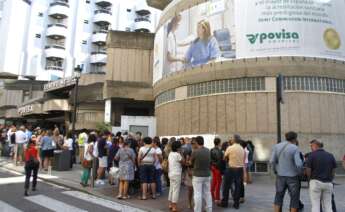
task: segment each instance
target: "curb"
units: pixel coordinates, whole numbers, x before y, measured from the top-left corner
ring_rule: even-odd
[[[131,207],[140,209],[141,210],[148,212],[163,212],[163,211],[156,209],[155,209],[144,207],[140,205],[139,206],[125,201],[117,201],[115,200],[117,199],[106,196],[94,191],[90,191],[89,189],[84,189],[78,186],[71,185],[60,182],[58,182],[55,180],[43,178],[39,176],[37,178],[45,182],[46,182],[71,189],[77,191],[92,195],[96,197],[100,198],[120,204]],[[7,167],[2,166],[3,169],[5,169],[23,174],[25,174],[25,172],[23,171],[19,171],[15,169]]]

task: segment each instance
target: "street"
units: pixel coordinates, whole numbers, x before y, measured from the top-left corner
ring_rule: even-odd
[[[40,181],[38,182],[37,191],[33,192],[30,190],[28,197],[25,197],[23,188],[24,176],[16,173],[9,172],[3,169],[0,169],[0,212],[18,212],[22,211],[29,212],[52,211],[67,212],[77,212],[96,211],[100,212],[111,211],[124,211],[128,212],[141,211],[141,210],[126,206],[110,201],[103,199],[84,193],[78,191],[74,191],[63,187],[50,184]]]

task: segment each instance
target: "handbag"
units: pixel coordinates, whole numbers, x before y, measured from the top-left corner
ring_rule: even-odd
[[[86,169],[88,169],[92,168],[92,162],[93,161],[89,160],[84,159],[82,163],[82,167]]]
[[[110,168],[109,173],[114,179],[118,179],[119,177],[119,175],[120,169],[117,167],[114,166]]]
[[[168,173],[169,169],[169,164],[167,159],[164,159],[162,162],[161,166],[163,171],[163,172]]]

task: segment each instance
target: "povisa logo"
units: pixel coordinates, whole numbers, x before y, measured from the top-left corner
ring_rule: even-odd
[[[252,34],[248,34],[246,35],[248,39],[251,44],[255,44],[259,39],[260,44],[264,43],[265,40],[295,40],[299,39],[299,34],[296,32],[287,32],[285,31],[287,30],[283,29],[279,32],[261,33]]]

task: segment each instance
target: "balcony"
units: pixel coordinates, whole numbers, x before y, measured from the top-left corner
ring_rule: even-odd
[[[145,1],[142,2],[137,5],[135,10],[138,15],[142,16],[146,16],[151,14],[151,13],[150,9]]]
[[[91,64],[101,66],[106,65],[107,59],[107,53],[104,51],[100,51],[96,52],[92,52],[91,55],[90,62]]]
[[[112,0],[95,0],[95,4],[101,7],[110,7],[112,4]]]
[[[67,26],[63,24],[52,24],[48,25],[46,36],[52,39],[53,39],[57,40],[62,39],[67,37]]]
[[[106,44],[106,40],[108,31],[106,30],[99,30],[101,31],[97,31],[93,32],[92,39],[92,43],[93,43],[99,46],[104,46]]]
[[[58,45],[49,45],[45,47],[45,50],[46,58],[54,60],[63,59],[64,59],[66,55],[65,48],[64,46]]]
[[[104,9],[99,9],[101,10],[96,10],[94,13],[94,17],[93,22],[96,24],[100,26],[105,26],[111,24],[112,20],[112,12],[108,10]]]
[[[56,1],[50,4],[49,12],[49,16],[53,17],[57,19],[63,19],[68,17],[69,13],[69,6],[68,2],[67,2],[60,0],[61,1]]]
[[[172,0],[147,0],[148,5],[151,7],[153,7],[157,9],[163,10],[168,4],[172,2]]]
[[[137,32],[150,32],[152,30],[152,26],[151,21],[149,18],[137,18],[135,19],[135,23],[134,30]]]

